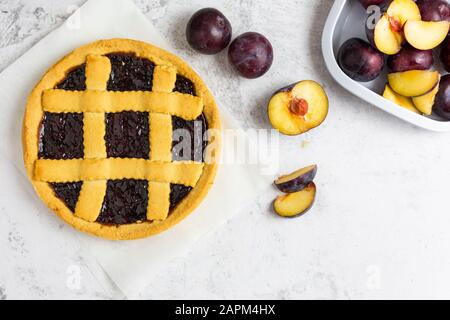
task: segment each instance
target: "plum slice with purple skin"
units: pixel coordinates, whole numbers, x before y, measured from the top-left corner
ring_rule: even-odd
[[[312,207],[314,203],[316,195],[316,187],[314,183],[310,182],[307,187],[300,191],[294,193],[290,193],[278,196],[274,202],[273,207],[275,211],[279,216],[287,218],[291,218],[298,217],[304,214],[309,211]]]
[[[316,175],[317,171],[317,165],[310,165],[310,166],[300,169],[292,173],[285,175],[281,176],[276,180],[274,182],[275,186],[281,191],[287,193],[291,193],[300,191],[306,188],[309,184],[309,183],[313,181]]]
[[[228,57],[230,62],[241,76],[249,79],[253,79],[263,76],[270,68],[273,61],[273,49],[271,44],[267,38],[260,34],[255,32],[247,32],[234,39],[229,48],[228,53]]]

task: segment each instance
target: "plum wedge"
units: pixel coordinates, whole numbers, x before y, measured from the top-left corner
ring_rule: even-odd
[[[407,21],[421,20],[420,10],[415,1],[411,0],[393,0],[389,6],[387,11],[387,15],[389,16],[391,21],[394,20],[400,27],[400,28],[404,26]]]
[[[404,31],[405,37],[409,44],[410,44],[417,49],[424,50],[429,50],[434,48],[440,45],[445,39],[448,33],[450,27],[450,23],[446,21],[433,22],[433,21],[428,22],[426,21],[407,21],[404,27]]]
[[[400,27],[392,27],[393,20],[386,14],[384,14],[376,25],[374,32],[374,42],[377,49],[383,53],[390,55],[396,54],[401,50],[404,37]]]
[[[420,10],[415,2],[411,0],[393,0],[390,4],[386,12],[376,24],[374,32],[374,41],[377,49],[386,54],[390,55],[398,53],[401,49],[404,39],[403,28],[407,21],[414,21],[421,20]]]
[[[408,97],[414,97],[423,95],[431,91],[439,81],[440,75],[438,71],[418,70],[410,70],[410,71],[391,73],[388,76],[388,81],[391,88],[397,93],[403,96]]]
[[[420,113],[415,106],[411,98],[402,96],[393,91],[389,86],[390,85],[386,85],[383,93],[383,97],[393,102],[399,106],[404,108],[415,113]]]
[[[435,99],[439,89],[439,84],[436,84],[436,85],[430,92],[418,97],[413,97],[412,100],[415,106],[419,111],[425,115],[430,115],[432,114],[432,110],[435,102]]]
[[[309,183],[313,181],[316,175],[317,171],[317,165],[310,165],[310,166],[300,169],[294,172],[287,175],[283,175],[274,181],[275,186],[281,191],[287,193],[291,193],[300,191],[306,188],[309,184]]]
[[[300,191],[293,193],[284,194],[279,196],[274,202],[273,206],[275,211],[278,215],[282,217],[291,218],[298,217],[304,214],[313,206],[316,194],[316,187],[314,183],[310,182],[307,187]]]

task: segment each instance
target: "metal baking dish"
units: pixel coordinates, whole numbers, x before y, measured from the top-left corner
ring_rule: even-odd
[[[343,87],[353,94],[373,105],[403,120],[428,130],[441,132],[450,131],[450,121],[445,121],[438,116],[434,115],[428,117],[417,114],[407,110],[382,97],[379,93],[382,93],[384,86],[387,81],[387,75],[383,74],[372,82],[364,83],[357,82],[348,77],[340,68],[337,62],[336,57],[340,45],[349,38],[358,37],[365,40],[366,38],[364,26],[366,14],[357,0],[335,0],[326,22],[322,37],[322,51],[326,65],[333,78]]]

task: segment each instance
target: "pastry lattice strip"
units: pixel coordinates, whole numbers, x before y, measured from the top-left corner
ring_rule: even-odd
[[[52,112],[84,112],[84,159],[57,160],[43,159],[36,160],[34,174],[35,180],[47,182],[61,182],[84,181],[75,210],[75,215],[87,221],[96,221],[100,213],[107,187],[107,180],[135,179],[148,181],[148,197],[147,220],[164,220],[168,215],[170,204],[170,184],[174,183],[194,187],[202,174],[204,164],[192,161],[180,162],[172,162],[172,127],[171,116],[175,115],[187,120],[193,120],[202,114],[203,102],[201,98],[176,92],[172,92],[176,81],[176,70],[172,67],[161,65],[155,67],[153,77],[153,91],[129,91],[115,92],[106,90],[111,70],[110,60],[106,57],[98,55],[89,55],[86,60],[86,91],[71,91],[52,89],[44,91],[42,98],[43,111]],[[122,111],[149,112],[150,160],[138,159],[107,158],[105,136],[105,113]]]
[[[68,91],[60,89],[50,89],[43,92],[42,101],[43,110],[50,112],[64,112],[77,113],[84,112],[109,113],[127,111],[156,113],[160,113],[174,115],[182,118],[186,120],[194,120],[202,113],[203,103],[202,98],[196,97],[190,95],[177,92],[118,91],[104,91],[96,90],[76,91]]]
[[[203,171],[204,163],[189,161],[163,162],[143,159],[129,158],[107,158],[103,159],[75,159],[63,160],[41,159],[36,160],[34,171],[34,180],[45,182],[53,182],[57,183],[83,181],[114,180],[130,179],[137,180],[141,179],[151,181],[171,183],[194,187]]]
[[[105,117],[105,113],[97,113],[85,112],[83,116],[83,131],[84,157],[87,159],[99,159],[107,157],[106,146],[104,137],[106,132]],[[88,221],[95,221],[99,216],[107,188],[107,180],[101,180],[99,181],[85,181],[82,185],[75,209],[75,216]],[[88,56],[86,60],[86,90],[106,90],[107,82],[109,78],[111,70],[111,65],[109,59],[103,56]]]

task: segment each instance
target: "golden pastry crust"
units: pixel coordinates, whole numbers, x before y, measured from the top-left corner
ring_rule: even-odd
[[[220,147],[220,135],[214,133],[209,143],[215,146],[210,153],[214,161],[208,161],[203,164],[186,162],[177,165],[200,175],[196,181],[195,177],[181,174],[181,170],[165,171],[161,174],[155,174],[155,170],[149,173],[148,167],[159,166],[167,166],[174,167],[174,164],[150,162],[138,159],[131,160],[121,159],[48,160],[38,159],[39,130],[44,113],[43,100],[44,93],[52,92],[55,86],[66,77],[66,73],[73,68],[85,63],[88,58],[95,61],[96,57],[118,52],[133,53],[139,57],[146,58],[155,63],[157,72],[162,75],[156,87],[161,91],[156,95],[164,95],[163,91],[168,91],[168,85],[173,79],[173,70],[193,82],[196,89],[197,98],[187,97],[189,103],[195,107],[200,99],[203,105],[203,113],[208,124],[208,129],[220,130],[221,126],[218,109],[212,95],[200,77],[180,58],[164,50],[143,42],[127,39],[111,39],[97,41],[78,48],[66,56],[50,68],[33,90],[28,99],[24,117],[22,138],[24,162],[29,177],[40,198],[62,219],[77,229],[103,238],[115,240],[125,240],[143,238],[159,233],[178,223],[196,208],[206,195],[215,178]],[[160,194],[167,195],[167,183],[178,179],[188,184],[196,184],[191,192],[177,205],[166,219],[119,225],[107,225],[91,221],[95,219],[82,208],[75,212],[81,211],[79,215],[75,214],[55,195],[45,178],[46,174],[70,180],[70,175],[79,174],[81,178],[89,169],[82,164],[86,162],[123,161],[125,174],[131,176],[142,173],[156,179],[151,185]],[[101,84],[104,74],[93,76],[89,87],[96,90]],[[156,111],[173,113],[180,112],[178,107],[167,108],[167,103],[162,106],[164,110]],[[94,180],[89,187],[95,190],[105,188],[102,184]],[[152,111],[154,106],[145,105],[140,97],[136,97],[139,107],[148,108]],[[112,107],[118,98],[107,101],[103,107],[107,108]],[[82,207],[93,207],[87,201],[83,201]],[[167,150],[161,150],[161,157],[165,157]],[[73,107],[90,107],[82,103]],[[55,164],[53,173],[47,166]],[[148,216],[155,216],[153,210],[149,210]],[[65,166],[76,167],[67,172]],[[101,58],[96,68],[102,68]],[[87,197],[81,191],[80,197]],[[98,121],[93,115],[93,122]],[[114,172],[119,176],[124,173]],[[132,167],[138,163],[137,169]],[[103,174],[101,169],[97,174]],[[91,152],[95,155],[96,149]]]

